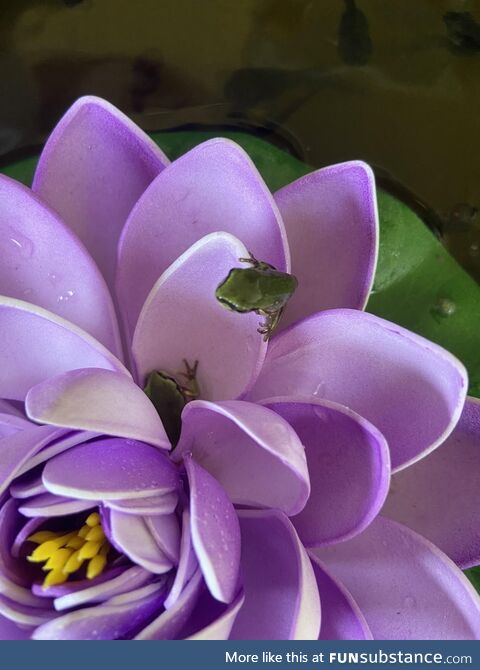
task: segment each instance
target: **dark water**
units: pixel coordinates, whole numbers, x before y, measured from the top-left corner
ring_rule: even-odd
[[[402,195],[417,208],[467,270],[480,280],[480,109],[480,1],[469,0],[169,0],[0,0],[0,159],[3,163],[41,143],[61,114],[76,97],[90,92],[108,98],[149,131],[194,124],[245,126],[283,146],[316,167],[359,157],[374,165],[382,184]]]

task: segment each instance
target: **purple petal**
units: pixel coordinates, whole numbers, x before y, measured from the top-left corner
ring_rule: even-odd
[[[168,609],[164,611],[138,634],[135,639],[138,640],[159,640],[176,639],[178,634],[185,625],[189,618],[204,587],[201,570],[198,570],[191,579],[188,584],[174,604]]]
[[[367,419],[380,430],[387,440],[391,452],[392,468],[399,470],[423,457],[444,441],[453,429],[460,416],[467,390],[467,376],[463,365],[444,349],[401,327],[369,314],[352,310],[330,310],[306,319],[280,334],[271,341],[262,371],[249,397],[254,400],[282,395],[295,396],[314,396],[343,404]]]
[[[142,309],[134,334],[132,349],[141,386],[149,373],[155,370],[166,371],[175,376],[182,370],[184,358],[191,363],[199,361],[198,377],[202,398],[229,399],[240,395],[250,387],[260,370],[266,351],[266,343],[257,331],[259,318],[255,313],[241,314],[225,309],[215,298],[216,289],[232,267],[240,265],[238,259],[248,253],[244,246],[227,233],[215,233],[200,240],[176,261],[158,280],[149,295]]]
[[[0,617],[0,640],[26,640],[30,639],[33,628],[21,628],[12,621],[4,617]]]
[[[64,429],[54,428],[47,426],[40,428],[51,428],[54,432],[53,440],[49,441],[48,445],[36,451],[35,455],[31,456],[19,469],[15,476],[20,476],[31,470],[40,464],[49,460],[58,454],[93,438],[97,437],[97,433],[91,433],[84,431],[71,432]]]
[[[244,591],[240,591],[236,597],[224,610],[221,615],[215,618],[212,622],[185,638],[189,640],[228,640],[236,618],[245,601]]]
[[[23,412],[23,410],[21,411],[11,403],[5,400],[0,399],[0,412],[5,415],[5,414],[14,416],[25,419]]]
[[[18,511],[26,517],[38,517],[47,518],[70,515],[88,510],[94,506],[91,500],[78,500],[60,496],[53,495],[50,493],[45,493],[26,500],[19,506]]]
[[[117,549],[146,570],[156,574],[162,574],[168,571],[174,566],[169,558],[160,548],[142,517],[125,514],[111,509],[110,516],[111,535]]]
[[[234,508],[223,488],[214,478],[190,457],[186,457],[184,461],[190,488],[190,521],[192,541],[205,581],[213,597],[226,604],[232,601],[238,589],[240,558],[240,531],[238,519]]]
[[[161,607],[163,599],[163,589],[161,585],[145,597],[134,601],[128,600],[112,604],[111,601],[89,608],[83,608],[49,621],[35,630],[31,639],[42,640],[100,640],[123,639],[131,637],[151,619]]]
[[[311,559],[321,600],[322,618],[319,640],[372,640],[372,635],[363,615],[354,599],[341,582],[332,576],[318,558],[312,554]]]
[[[202,401],[191,401],[185,408],[182,415],[183,425],[179,443],[173,455],[176,460],[191,452],[195,460],[220,482],[232,501],[237,504],[280,508],[288,514],[296,514],[304,507],[310,492],[310,486],[304,448],[295,432],[287,422],[269,409],[243,401],[232,401],[217,403]]]
[[[28,586],[29,582],[28,566],[14,560],[10,552],[16,536],[22,524],[22,520],[17,511],[17,507],[15,501],[11,499],[2,505],[0,512],[0,572],[3,582],[7,580],[21,586]]]
[[[164,607],[168,609],[174,605],[198,567],[198,561],[195,553],[193,549],[190,527],[190,514],[188,508],[184,508],[182,515],[182,526],[180,546],[180,555],[173,583],[164,603]]]
[[[239,515],[242,534],[242,573],[246,600],[235,621],[230,639],[244,640],[253,639],[277,639],[281,640],[318,639],[320,627],[320,602],[312,565],[289,520],[280,512],[273,510],[239,510]]]
[[[121,347],[116,318],[112,301],[104,280],[97,267],[81,243],[63,223],[60,218],[27,188],[15,181],[0,175],[0,236],[3,241],[0,271],[0,294],[32,303],[52,312],[75,324],[90,334],[116,355],[121,357]]]
[[[463,569],[480,564],[480,526],[479,522],[480,492],[479,480],[480,464],[480,400],[468,398],[461,417],[451,436],[427,458],[393,476],[390,493],[382,514],[401,522],[426,537],[435,544]]]
[[[344,584],[358,604],[370,628],[375,639],[415,640],[480,639],[480,598],[463,574],[448,557],[426,539],[402,525],[383,517],[377,517],[365,531],[351,540],[329,547],[314,550],[315,554],[323,561],[331,573]]]
[[[12,414],[0,413],[0,439],[7,437],[32,426],[30,422],[23,418],[19,416]]]
[[[0,511],[0,592],[10,599],[21,604],[33,607],[44,607],[42,601],[31,593],[30,589],[31,579],[31,571],[26,561],[19,561],[14,558],[11,549],[24,521],[17,512],[15,501],[10,498],[2,507]]]
[[[46,519],[37,517],[27,520],[22,519],[23,525],[20,529],[11,545],[10,553],[13,558],[19,558],[24,544],[27,538],[35,532],[38,528],[44,524],[45,520]],[[9,503],[14,505],[17,503]]]
[[[168,578],[164,576],[165,577],[158,578],[152,583],[140,587],[117,595],[111,598],[108,602],[109,604],[114,605],[139,601],[143,599],[151,594],[156,593],[162,596],[163,599]],[[160,593],[158,593],[160,589]]]
[[[48,426],[39,426],[31,425],[28,429],[20,431],[1,440],[0,479],[0,492],[5,491],[13,480],[20,474],[24,465],[28,463],[29,459],[40,451],[54,439],[62,436],[66,432],[61,429],[55,428]]]
[[[174,564],[178,564],[180,549],[180,540],[181,536],[178,518],[175,514],[159,514],[146,516],[145,515],[144,520],[148,529],[162,551]]]
[[[118,438],[107,438],[77,446],[51,459],[46,465],[43,472],[43,481],[48,490],[55,494],[91,500],[102,500],[142,498],[174,490],[178,485],[178,473],[167,457],[158,449],[140,442]]]
[[[168,163],[165,156],[150,138],[116,108],[100,98],[88,96],[76,101],[56,126],[42,152],[37,168],[32,188],[57,212],[82,241],[103,273],[109,285],[113,284],[117,242],[124,224],[134,204],[150,183]]]
[[[42,494],[47,492],[47,489],[44,487],[41,474],[38,474],[33,477],[29,477],[15,480],[11,485],[9,491],[11,496],[19,499],[23,499]]]
[[[292,260],[292,272],[298,279],[300,285],[289,302],[280,326],[285,327],[296,320],[326,309],[343,307],[361,309],[365,306],[373,282],[378,250],[378,221],[374,175],[367,164],[357,161],[352,161],[315,171],[286,186],[275,194],[275,200],[285,223]]]
[[[103,368],[128,374],[121,362],[88,334],[72,324],[53,314],[33,305],[9,298],[0,297],[0,330],[3,334],[0,343],[0,395],[8,399],[23,400],[31,387],[51,377],[67,371],[82,368]]]
[[[43,609],[30,607],[30,606],[21,604],[2,595],[0,595],[0,615],[8,619],[21,626],[31,627],[32,626],[38,626],[45,623],[52,617],[52,613],[50,609]]]
[[[178,639],[228,639],[233,623],[240,608],[244,601],[244,594],[242,588],[238,589],[234,599],[231,603],[227,605],[218,601],[213,598],[205,584],[204,584],[199,597],[185,625],[177,635]]]
[[[30,588],[33,594],[43,598],[55,599],[81,591],[88,587],[92,587],[110,580],[126,571],[127,567],[124,562],[123,565],[113,565],[113,567],[107,567],[104,572],[93,580],[90,580],[86,578],[73,581],[67,581],[62,584],[58,584],[45,587],[40,582],[34,582]],[[119,558],[118,563],[123,562],[123,559]]]
[[[209,233],[225,231],[239,238],[256,257],[284,270],[289,262],[285,231],[274,200],[247,154],[237,144],[225,139],[214,139],[196,147],[170,165],[150,186],[134,208],[126,224],[120,240],[117,289],[131,331],[134,327],[144,301],[158,277],[190,246]]]
[[[125,375],[110,370],[96,369],[85,369],[71,371],[47,380],[31,389],[26,398],[26,411],[30,418],[41,423],[89,431],[143,441],[165,449],[170,449],[170,445],[161,421],[153,405],[139,387]]]
[[[178,502],[178,494],[175,490],[159,496],[153,496],[146,498],[138,498],[122,500],[107,500],[105,504],[111,509],[115,509],[126,514],[143,515],[167,515],[173,512],[177,506]]]
[[[1,594],[13,603],[26,606],[35,610],[51,610],[51,600],[44,597],[40,597],[36,594],[31,586],[25,587],[20,586],[7,579],[2,575],[0,579],[0,584]]]
[[[133,566],[109,579],[93,585],[85,580],[83,589],[72,592],[56,598],[54,602],[55,610],[60,611],[85,605],[85,604],[103,602],[117,595],[129,592],[134,589],[138,589],[151,581],[153,577],[151,573],[138,566]]]
[[[311,494],[303,510],[292,520],[304,546],[318,546],[344,540],[361,532],[379,512],[385,500],[390,482],[390,456],[386,440],[376,428],[346,407],[326,401],[316,400],[303,401],[293,398],[278,398],[264,401],[267,406],[285,419],[292,426],[305,448],[311,487]]]

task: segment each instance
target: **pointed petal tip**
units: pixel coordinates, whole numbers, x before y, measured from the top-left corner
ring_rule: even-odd
[[[217,138],[198,145],[177,159],[153,181],[131,211],[120,238],[117,278],[117,291],[125,305],[129,327],[133,329],[142,305],[157,278],[187,249],[199,239],[214,231],[228,231],[238,237],[255,256],[272,264],[280,270],[287,268],[289,252],[284,226],[275,201],[248,155],[232,141]],[[173,225],[177,231],[175,237],[169,234]]]
[[[152,139],[125,115],[108,102],[92,96],[86,96],[76,101],[67,111],[53,130],[44,147],[37,165],[32,187],[63,219],[77,234],[96,262],[110,287],[113,288],[117,245],[122,228],[133,206],[151,182],[168,164],[168,160]]]
[[[378,215],[376,199],[375,177],[370,167],[362,161],[351,161],[313,171],[282,188],[274,196],[285,225],[292,256],[292,273],[299,278],[299,287],[287,306],[283,320],[283,328],[296,321],[316,312],[328,309],[346,307],[361,309],[365,307],[373,282],[378,256]]]

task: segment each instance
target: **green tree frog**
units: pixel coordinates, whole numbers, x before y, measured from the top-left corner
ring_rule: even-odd
[[[279,271],[273,266],[268,263],[258,260],[251,254],[249,258],[239,258],[240,262],[250,263],[250,268],[232,268],[226,278],[216,289],[216,298],[225,308],[241,313],[254,312],[266,319],[260,325],[258,332],[263,335],[265,340],[268,340],[278,323],[284,308],[296,289],[298,284],[296,277],[290,274]]]

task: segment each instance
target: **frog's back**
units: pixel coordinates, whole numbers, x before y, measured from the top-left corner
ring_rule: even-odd
[[[267,311],[284,306],[296,287],[297,283],[295,277],[273,269],[261,270],[252,266],[252,268],[233,268],[223,283],[217,288],[216,297],[221,303],[230,309],[238,312]]]

